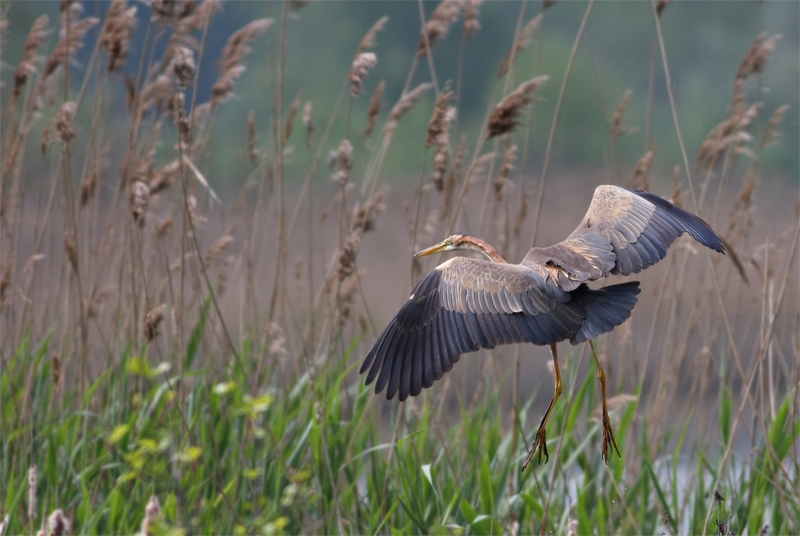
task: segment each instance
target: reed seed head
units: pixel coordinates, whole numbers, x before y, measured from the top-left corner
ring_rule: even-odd
[[[783,105],[776,109],[767,124],[762,138],[761,145],[762,148],[768,146],[776,137],[778,133],[777,128],[783,119],[784,116],[790,107],[789,105]]]
[[[47,15],[42,15],[34,21],[24,44],[22,58],[15,70],[15,83],[13,93],[14,98],[18,97],[29,76],[36,72],[36,65],[41,59],[37,52],[45,39],[50,33],[48,26],[49,20]]]
[[[362,39],[357,49],[357,56],[366,50],[372,48],[375,44],[377,34],[384,29],[385,25],[389,21],[389,16],[384,16],[377,21],[367,32]]]
[[[541,27],[543,19],[543,14],[540,14],[527,23],[522,29],[519,36],[515,41],[510,51],[501,64],[498,74],[498,78],[503,78],[509,71],[518,57],[530,44],[535,34]]]
[[[315,129],[312,120],[312,105],[311,101],[307,101],[303,108],[302,119],[304,125],[305,125],[307,134],[306,139],[306,144],[308,147],[312,147],[312,136]]]
[[[489,138],[499,135],[510,133],[518,126],[518,118],[527,106],[533,102],[533,92],[548,80],[548,76],[539,76],[521,84],[519,87],[510,93],[496,105],[494,110],[488,122]]]
[[[369,136],[373,129],[381,108],[382,99],[385,87],[385,81],[381,80],[371,98],[368,110],[368,115],[367,124],[364,131],[364,136]]]
[[[55,119],[55,129],[59,138],[65,145],[69,145],[76,135],[74,124],[75,116],[77,107],[75,102],[67,101],[61,106],[60,110]]]
[[[49,536],[68,536],[70,531],[71,525],[70,520],[66,517],[61,509],[56,509],[51,515],[48,522],[49,528]]]
[[[446,36],[450,28],[459,16],[464,6],[464,0],[443,0],[432,13],[429,20],[423,27],[419,41],[417,57],[420,58],[427,54],[429,50],[433,48],[438,41]]]
[[[362,91],[362,84],[368,73],[372,69],[377,65],[377,57],[374,53],[368,52],[364,52],[358,54],[352,64],[348,75],[351,85],[350,97],[357,97]]]
[[[171,64],[172,71],[175,76],[176,83],[179,89],[184,90],[193,82],[196,67],[193,50],[185,46],[178,46],[175,49]]]
[[[163,304],[148,311],[144,319],[143,334],[146,342],[150,343],[159,335],[159,327],[164,317],[166,306]]]
[[[392,109],[389,116],[389,120],[384,127],[384,132],[393,132],[396,127],[397,123],[420,99],[424,93],[432,87],[432,83],[422,83],[411,91],[404,94],[401,97]]]
[[[150,197],[150,192],[149,188],[145,182],[140,180],[133,181],[131,188],[131,211],[135,222],[137,223],[139,227],[144,227],[146,222],[146,215]]]
[[[127,57],[132,34],[136,26],[137,7],[127,8],[127,0],[112,0],[107,13],[100,39],[100,46],[106,50],[109,56],[108,71],[113,72],[119,70],[124,63]]]
[[[35,520],[37,516],[37,472],[35,464],[34,466],[30,467],[28,474],[28,483],[29,487],[28,492],[28,517],[29,521]]]
[[[224,47],[220,64],[220,76],[212,88],[211,106],[215,107],[226,99],[233,91],[235,87],[235,82],[244,71],[245,67],[241,63],[252,50],[250,43],[272,26],[274,20],[267,18],[251,22],[232,34]]]
[[[465,11],[463,25],[463,33],[465,41],[468,43],[481,28],[479,8],[482,4],[484,0],[467,0],[465,6]]]
[[[145,509],[145,515],[142,523],[141,532],[144,535],[149,536],[153,536],[156,523],[161,514],[161,507],[158,498],[154,495],[152,495]]]

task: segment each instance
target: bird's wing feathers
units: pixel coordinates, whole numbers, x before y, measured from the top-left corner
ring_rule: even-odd
[[[399,393],[400,400],[419,394],[423,387],[429,387],[454,365],[462,354],[506,344],[526,342],[542,345],[554,343],[573,337],[579,330],[586,316],[586,304],[554,285],[545,283],[544,277],[532,269],[517,265],[506,265],[462,257],[456,257],[440,265],[419,282],[402,308],[380,336],[363,363],[360,372],[367,372],[366,384],[376,381],[376,394],[386,388],[389,400]]]
[[[523,260],[522,265],[545,267],[551,278],[567,291],[575,289],[581,282],[595,280],[612,274],[627,275],[638,272],[664,258],[667,248],[685,231],[702,244],[719,252],[725,252],[720,240],[703,220],[657,196],[640,190],[606,185],[597,188],[587,212],[580,225],[566,240],[547,248],[533,248]]]

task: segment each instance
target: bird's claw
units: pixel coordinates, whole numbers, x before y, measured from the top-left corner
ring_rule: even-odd
[[[538,451],[538,457],[537,461],[540,466],[542,462],[542,453],[545,457],[545,463],[549,462],[549,456],[546,444],[546,428],[540,427],[537,431],[535,439],[521,470],[522,473],[532,460],[535,453]]]
[[[606,466],[608,465],[608,449],[609,445],[613,445],[612,454],[615,450],[621,460],[621,455],[616,443],[608,415],[604,415],[602,419],[603,435],[602,458]]]

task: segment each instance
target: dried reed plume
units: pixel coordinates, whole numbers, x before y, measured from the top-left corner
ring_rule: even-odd
[[[579,524],[577,519],[570,518],[567,525],[568,529],[567,536],[578,536],[578,532]],[[552,0],[550,1],[553,3],[556,3]],[[544,1],[547,2],[547,0]]]
[[[256,146],[256,127],[254,117],[254,111],[251,110],[248,116],[247,126],[248,134],[247,138],[248,152],[251,162],[254,167],[258,167],[259,162],[258,155],[259,152]]]
[[[650,171],[652,166],[654,155],[654,151],[650,150],[639,160],[635,169],[630,183],[632,187],[644,190],[650,190]]]
[[[149,343],[157,337],[159,333],[159,327],[164,317],[164,313],[167,308],[163,304],[154,308],[147,312],[144,320],[143,333],[145,341]]]
[[[141,531],[142,534],[148,536],[153,536],[155,532],[155,526],[161,514],[161,507],[158,498],[154,495],[152,495],[145,509],[145,515],[142,522]]]
[[[29,521],[35,520],[37,516],[37,474],[36,465],[30,467],[28,474],[28,483],[29,487],[28,492],[28,517]]]
[[[20,95],[21,91],[29,76],[36,72],[36,64],[42,59],[38,54],[38,50],[47,36],[51,33],[48,27],[49,20],[47,15],[42,15],[34,21],[34,22],[24,44],[22,58],[15,70],[14,76],[15,80],[13,95],[14,100]]]
[[[50,78],[59,66],[67,65],[74,54],[81,48],[85,34],[94,26],[99,23],[99,19],[94,17],[89,17],[72,23],[68,25],[62,30],[58,44],[46,63],[41,77],[37,87],[37,101],[41,98],[48,83]]]
[[[283,359],[287,357],[288,353],[285,346],[286,344],[286,337],[283,329],[278,323],[269,323],[266,328],[267,335],[269,339],[269,355],[271,359]]]
[[[371,231],[375,225],[375,218],[385,207],[384,201],[385,195],[385,190],[381,189],[374,193],[364,205],[359,208],[353,221],[352,228],[342,249],[339,255],[338,262],[338,267],[333,279],[328,280],[329,286],[336,278],[339,282],[343,282],[356,273],[356,260],[358,249],[362,235],[367,232]]]
[[[312,144],[312,136],[315,129],[312,120],[312,105],[311,101],[307,101],[303,109],[302,117],[302,121],[306,128],[307,133],[306,140],[306,145],[311,148]]]
[[[527,191],[522,192],[519,208],[516,215],[513,228],[513,235],[518,238],[521,232],[522,225],[527,217],[529,200],[533,192],[531,187],[525,190]]]
[[[299,107],[300,99],[300,93],[298,93],[291,105],[286,117],[284,128],[283,141],[284,145],[288,140],[292,133],[294,120]]]
[[[171,162],[162,166],[152,173],[152,175],[147,182],[150,194],[152,196],[170,187],[173,179],[180,172],[180,163],[177,159]]]
[[[448,215],[458,177],[459,172],[466,148],[466,136],[463,134],[456,149],[453,163],[450,167],[450,172],[445,180],[443,204],[441,213],[443,218]]]
[[[179,46],[175,48],[171,63],[171,69],[175,77],[176,83],[180,90],[185,90],[193,81],[196,68],[193,51],[189,48],[185,46]]]
[[[448,111],[450,102],[453,96],[453,92],[446,86],[437,97],[434,107],[433,113],[428,125],[427,133],[428,133],[425,144],[426,149],[431,146],[442,134],[446,132],[449,126],[447,119]]]
[[[528,105],[532,103],[533,99],[532,93],[541,85],[547,81],[548,76],[539,76],[521,84],[519,87],[510,93],[496,105],[487,125],[490,138],[512,132],[519,124],[517,119]]]
[[[389,16],[384,16],[377,21],[367,32],[362,39],[357,49],[356,56],[375,45],[377,33],[384,29],[386,23],[389,19]]]
[[[82,209],[95,195],[103,163],[108,154],[109,144],[105,144],[101,149],[99,154],[93,160],[88,172],[82,181],[81,186],[79,200],[79,205]]]
[[[64,238],[64,244],[66,255],[74,272],[77,272],[78,268],[78,263],[77,244],[74,232],[71,228],[65,231]]]
[[[543,11],[551,7],[556,4],[558,0],[543,0],[543,5],[542,9]]]
[[[209,249],[204,258],[204,263],[207,269],[213,267],[221,257],[227,245],[234,241],[234,238],[229,233],[219,238]]]
[[[36,263],[37,263],[45,258],[45,254],[34,254],[25,262],[22,273],[21,286],[26,289],[31,280]],[[0,291],[0,296],[2,295],[2,291]]]
[[[470,41],[481,28],[479,17],[479,8],[482,4],[484,0],[466,0],[465,11],[463,25],[463,35],[466,42]]]
[[[758,183],[758,175],[755,171],[749,170],[746,176],[741,189],[737,198],[736,203],[731,215],[729,224],[724,236],[727,243],[734,245],[741,241],[747,234],[753,223],[752,219],[751,210],[753,194]]]
[[[510,175],[515,163],[517,159],[518,151],[517,145],[512,145],[505,151],[503,163],[502,163],[499,176],[495,179],[494,183],[495,195],[498,202],[505,200],[508,190],[511,185]]]
[[[783,117],[790,107],[789,105],[783,105],[776,109],[767,124],[765,128],[761,143],[762,148],[767,146],[772,142],[773,142],[778,133],[777,128],[783,119]]]
[[[363,233],[373,230],[375,226],[375,219],[378,214],[384,210],[385,206],[384,200],[385,198],[385,189],[382,188],[374,193],[363,206],[359,207],[356,216],[353,221],[352,230],[359,230]]]
[[[362,91],[362,84],[367,75],[369,70],[373,69],[377,64],[377,57],[374,53],[368,52],[364,52],[358,54],[352,64],[348,75],[351,85],[350,93],[352,98],[358,96]]]
[[[51,515],[48,521],[49,531],[49,536],[67,536],[69,533],[71,525],[70,520],[66,517],[61,509],[56,509]]]
[[[61,106],[60,110],[55,119],[55,129],[59,138],[64,144],[68,144],[75,138],[76,134],[74,126],[75,115],[77,107],[75,102],[67,101]]]
[[[46,154],[49,149],[50,143],[50,138],[51,128],[49,124],[44,126],[40,140],[40,148],[42,155],[46,155]]]
[[[54,385],[58,385],[62,375],[61,360],[57,354],[53,354],[51,357],[51,378]]]
[[[617,141],[624,135],[632,131],[623,125],[623,120],[632,91],[628,88],[625,92],[612,120],[612,130],[611,135],[613,144]]]
[[[337,150],[330,153],[329,158],[329,164],[331,167],[338,162],[340,170],[331,176],[331,180],[343,187],[348,183],[352,166],[353,147],[349,140],[346,139],[341,141]]]
[[[446,36],[451,26],[455,22],[464,6],[464,0],[443,0],[433,12],[428,22],[423,26],[418,46],[417,58],[425,56],[428,52],[429,48],[432,49],[438,41]]]
[[[195,50],[199,50],[199,44],[193,33],[204,30],[214,13],[221,9],[220,0],[206,0],[198,6],[194,0],[188,0],[174,7],[181,9],[173,11],[169,7],[165,11],[165,16],[159,20],[159,24],[172,25],[174,20],[174,27],[164,51],[162,62],[160,68],[165,69],[173,56],[175,49],[179,46],[185,46]]]
[[[150,192],[148,185],[143,180],[137,180],[132,183],[130,199],[131,207],[131,212],[135,222],[141,227],[145,227],[147,209],[149,204]]]
[[[731,117],[714,127],[703,142],[697,156],[697,163],[703,163],[707,170],[713,169],[726,149],[731,147],[738,153],[745,153],[750,152],[743,146],[753,138],[747,130],[757,115],[761,104],[756,103],[745,109],[745,104],[742,98],[737,97]]]
[[[340,282],[345,280],[355,273],[357,252],[361,237],[361,230],[353,230],[348,236],[347,240],[340,253],[338,261],[338,268],[336,273],[336,277]]]
[[[109,56],[108,71],[113,72],[119,70],[127,58],[131,36],[136,26],[137,7],[127,8],[127,0],[112,0],[107,13],[100,39],[100,46],[107,50]]]
[[[244,72],[245,68],[241,62],[252,50],[249,44],[272,25],[273,20],[266,18],[253,21],[232,34],[224,47],[219,67],[221,74],[219,78],[212,88],[212,108],[217,105],[233,92],[236,79]]]
[[[404,94],[401,97],[392,109],[390,113],[389,119],[384,127],[384,132],[388,133],[393,132],[396,127],[397,123],[420,99],[424,93],[432,87],[432,83],[422,83],[411,91]]]
[[[175,19],[178,15],[182,4],[177,0],[149,0],[150,7],[153,13],[152,20],[158,22],[159,26],[166,26],[172,24]]]
[[[754,74],[762,72],[766,64],[778,41],[782,37],[779,35],[774,35],[768,38],[766,33],[761,33],[753,42],[746,52],[742,62],[736,75],[736,80],[743,80]]]
[[[367,124],[364,131],[364,136],[369,136],[373,129],[381,108],[382,99],[385,87],[385,81],[381,80],[371,98],[368,110],[368,115]]]
[[[532,40],[534,35],[541,27],[543,19],[543,14],[540,14],[527,23],[522,29],[512,48],[502,62],[498,74],[498,78],[503,78],[507,73],[519,56],[521,52],[527,48]]]
[[[456,108],[450,104],[453,94],[446,85],[437,98],[432,116],[429,122],[428,131],[425,147],[428,148],[431,144],[435,144],[436,148],[434,159],[434,171],[432,175],[432,180],[438,191],[443,191],[449,156],[449,130],[456,117]]]

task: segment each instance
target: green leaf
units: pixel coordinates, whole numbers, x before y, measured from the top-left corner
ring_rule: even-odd
[[[199,349],[208,316],[208,312],[211,305],[211,298],[209,295],[206,299],[200,313],[200,317],[194,327],[187,345],[185,358],[184,359],[184,370],[189,370],[191,367]]]
[[[109,436],[107,440],[112,445],[117,443],[123,439],[129,432],[131,428],[131,426],[127,424],[123,424],[117,426],[114,430]]]
[[[724,384],[720,390],[721,401],[720,418],[720,427],[722,435],[723,444],[723,448],[729,444],[731,437],[732,417],[733,403],[728,389]]]
[[[460,506],[460,510],[462,514],[466,520],[468,524],[472,524],[478,516],[478,515],[475,511],[471,506],[467,500],[462,498]]]
[[[480,493],[482,510],[488,514],[494,514],[494,495],[492,483],[492,475],[488,460],[486,457],[482,458],[480,478]]]

